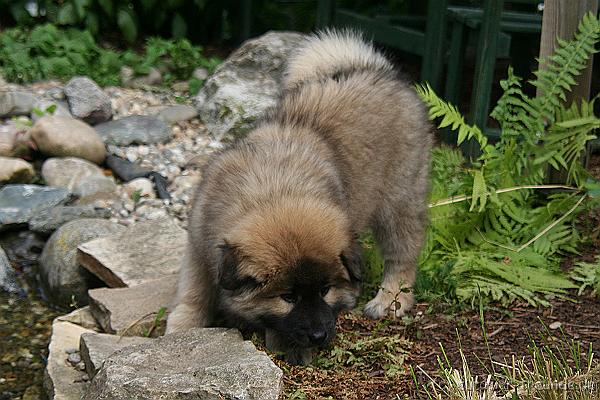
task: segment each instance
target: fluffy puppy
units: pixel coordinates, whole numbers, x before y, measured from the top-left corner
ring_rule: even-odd
[[[189,223],[189,243],[185,262],[180,273],[177,305],[167,321],[167,332],[217,324],[248,327],[265,332],[267,348],[282,352],[290,363],[308,363],[311,359],[311,348],[327,343],[335,335],[335,320],[340,311],[354,306],[360,290],[360,249],[356,239],[359,234],[371,228],[383,253],[385,265],[383,282],[378,293],[365,307],[364,313],[372,318],[404,314],[413,304],[412,286],[415,280],[417,258],[425,232],[427,183],[432,132],[424,106],[410,86],[399,78],[391,63],[358,35],[350,32],[329,31],[312,37],[304,43],[289,62],[283,92],[278,105],[243,140],[212,158],[205,170],[194,201]]]

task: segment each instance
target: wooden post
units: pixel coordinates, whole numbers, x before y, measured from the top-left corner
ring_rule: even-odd
[[[567,40],[571,39],[576,31],[579,23],[585,14],[591,11],[595,13],[598,9],[598,0],[546,0],[543,13],[542,28],[540,48],[540,59],[547,58],[553,54],[557,41],[557,37]],[[579,76],[576,79],[577,84],[567,96],[567,104],[569,104],[575,99],[589,99],[592,71],[592,58],[590,58],[587,69]],[[539,68],[543,68],[542,64]]]
[[[571,39],[576,31],[579,23],[585,14],[591,11],[596,13],[598,9],[598,0],[546,0],[545,3],[542,22],[542,30],[540,48],[540,59],[546,58],[552,55],[557,43],[557,37],[567,40]],[[567,94],[566,105],[570,105],[574,100],[583,99],[589,99],[591,86],[591,81],[593,62],[593,57],[590,57],[587,68],[580,75],[575,78],[577,84]],[[558,171],[553,168],[549,167],[547,181],[550,183],[564,183],[567,179],[567,173],[564,169]],[[588,144],[588,148],[583,158],[583,164],[587,166],[591,150]],[[542,62],[539,67],[540,69],[544,67]],[[539,88],[536,95],[540,95]]]

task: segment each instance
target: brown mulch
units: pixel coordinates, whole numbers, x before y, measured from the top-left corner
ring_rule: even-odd
[[[485,378],[490,372],[489,356],[496,361],[510,360],[513,355],[518,359],[529,356],[528,348],[533,340],[540,344],[543,335],[545,341],[556,339],[567,340],[573,339],[581,343],[585,351],[591,343],[594,349],[600,349],[600,299],[584,296],[573,302],[561,300],[551,301],[551,307],[537,309],[521,304],[508,309],[487,307],[484,311],[485,330],[489,345],[485,344],[479,310],[469,310],[451,314],[452,310],[432,310],[428,304],[418,304],[413,311],[411,317],[382,324],[368,319],[357,313],[349,313],[341,316],[338,322],[338,333],[352,331],[367,337],[377,330],[377,335],[401,334],[412,342],[412,347],[408,350],[403,373],[393,377],[386,376],[385,371],[376,364],[371,368],[357,369],[350,365],[341,365],[331,369],[308,367],[291,367],[284,363],[278,362],[284,369],[285,398],[312,399],[410,399],[427,398],[417,390],[411,370],[415,371],[416,378],[421,384],[428,381],[426,374],[435,378],[439,370],[438,357],[443,357],[442,346],[452,366],[461,367],[460,347],[464,353],[473,374]],[[335,340],[328,351],[335,346]]]
[[[357,400],[380,399],[414,399],[427,398],[425,394],[418,391],[412,371],[420,385],[428,381],[427,374],[435,380],[439,375],[439,358],[445,354],[453,367],[461,367],[461,348],[473,374],[485,379],[490,372],[491,359],[501,362],[508,360],[514,355],[516,359],[528,359],[530,345],[534,339],[537,344],[560,340],[564,343],[574,340],[579,343],[585,352],[591,344],[596,353],[600,347],[600,299],[589,296],[578,297],[572,292],[571,297],[577,301],[552,300],[549,308],[533,308],[521,303],[509,308],[485,306],[483,316],[488,345],[484,337],[479,310],[470,309],[458,312],[439,305],[418,304],[408,318],[381,323],[370,320],[357,313],[350,313],[340,316],[338,323],[338,333],[354,332],[358,337],[402,335],[413,344],[409,349],[400,349],[406,356],[403,373],[391,377],[387,376],[382,365],[375,364],[357,368],[351,365],[338,365],[329,369],[310,367],[291,367],[281,361],[276,361],[284,370],[285,398],[300,399],[340,399]],[[587,212],[578,219],[581,229],[589,235],[592,242],[582,248],[582,255],[564,260],[562,268],[568,271],[576,261],[592,262],[600,249],[600,209],[594,209]],[[600,179],[600,154],[594,154],[586,167],[595,178]],[[327,354],[340,343],[337,338],[322,354]]]

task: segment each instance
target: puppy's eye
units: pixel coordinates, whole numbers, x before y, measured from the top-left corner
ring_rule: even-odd
[[[321,297],[325,297],[329,291],[331,287],[329,286],[325,286],[327,287],[323,287],[320,292]]]
[[[298,296],[292,293],[285,293],[287,294],[282,294],[280,297],[285,301],[291,304],[295,304],[298,300]]]

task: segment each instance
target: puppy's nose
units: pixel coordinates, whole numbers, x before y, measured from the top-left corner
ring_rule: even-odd
[[[320,345],[324,343],[327,338],[327,334],[325,330],[319,329],[321,330],[315,330],[310,332],[308,336],[311,343],[311,344],[316,345]]]

